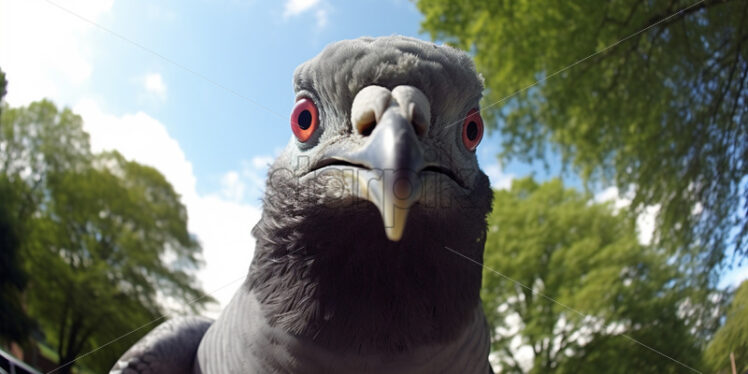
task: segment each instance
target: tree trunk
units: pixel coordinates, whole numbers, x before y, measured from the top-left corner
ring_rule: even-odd
[[[65,357],[58,361],[58,369],[55,370],[54,373],[59,374],[70,374],[74,365],[71,361],[75,358],[73,357],[71,358]]]

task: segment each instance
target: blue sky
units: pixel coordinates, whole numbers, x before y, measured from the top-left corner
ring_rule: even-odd
[[[16,107],[47,96],[59,105],[69,106],[82,115],[95,150],[117,149],[130,158],[159,168],[182,196],[190,215],[190,228],[203,243],[206,266],[199,274],[204,286],[225,304],[247,270],[254,244],[248,232],[259,217],[259,200],[267,164],[290,139],[288,117],[293,104],[291,80],[294,68],[334,41],[356,37],[399,34],[428,39],[428,35],[419,33],[422,17],[410,0],[365,1],[293,0],[274,2],[247,0],[144,1],[140,0],[0,0],[0,65],[9,79],[7,102]],[[495,135],[485,138],[478,151],[480,163],[496,187],[506,187],[512,178],[534,174],[544,180],[549,175],[539,165],[509,164],[503,171],[495,160],[498,140]],[[614,188],[599,192],[599,198],[625,203]],[[651,225],[644,216],[640,228],[646,232]],[[730,276],[740,280],[748,276],[745,270]]]

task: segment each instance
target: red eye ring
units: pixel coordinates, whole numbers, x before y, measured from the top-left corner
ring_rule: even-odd
[[[473,108],[468,113],[463,122],[462,135],[463,144],[470,151],[474,151],[477,147],[481,140],[483,135],[484,129],[483,121],[477,108]]]
[[[318,110],[316,104],[311,99],[305,98],[301,98],[296,103],[292,111],[290,122],[292,131],[298,140],[303,143],[309,140],[316,130],[318,128],[319,122]]]

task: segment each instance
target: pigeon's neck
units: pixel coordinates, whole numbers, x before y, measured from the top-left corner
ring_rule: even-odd
[[[301,338],[310,339],[323,346],[334,350],[347,349],[371,353],[383,352],[394,353],[407,351],[423,346],[453,342],[470,322],[474,312],[480,303],[481,266],[485,228],[485,222],[468,222],[457,219],[448,220],[432,212],[415,210],[410,213],[408,230],[400,242],[391,242],[384,235],[378,213],[368,207],[362,210],[345,213],[319,211],[317,216],[291,222],[278,222],[289,218],[264,216],[253,232],[258,240],[247,287],[255,294],[269,323],[273,326]],[[450,250],[458,251],[470,260],[463,258]],[[451,227],[444,226],[441,222],[451,222]]]

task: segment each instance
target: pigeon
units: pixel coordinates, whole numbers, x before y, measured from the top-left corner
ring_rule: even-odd
[[[269,168],[261,218],[252,231],[257,246],[245,281],[215,322],[193,317],[172,320],[155,329],[123,355],[111,372],[124,373],[493,373],[489,362],[490,334],[479,296],[486,229],[493,196],[488,177],[479,169],[476,152],[484,131],[479,106],[484,82],[468,54],[452,47],[400,36],[366,37],[333,43],[294,71],[295,102],[290,115],[291,141]]]

